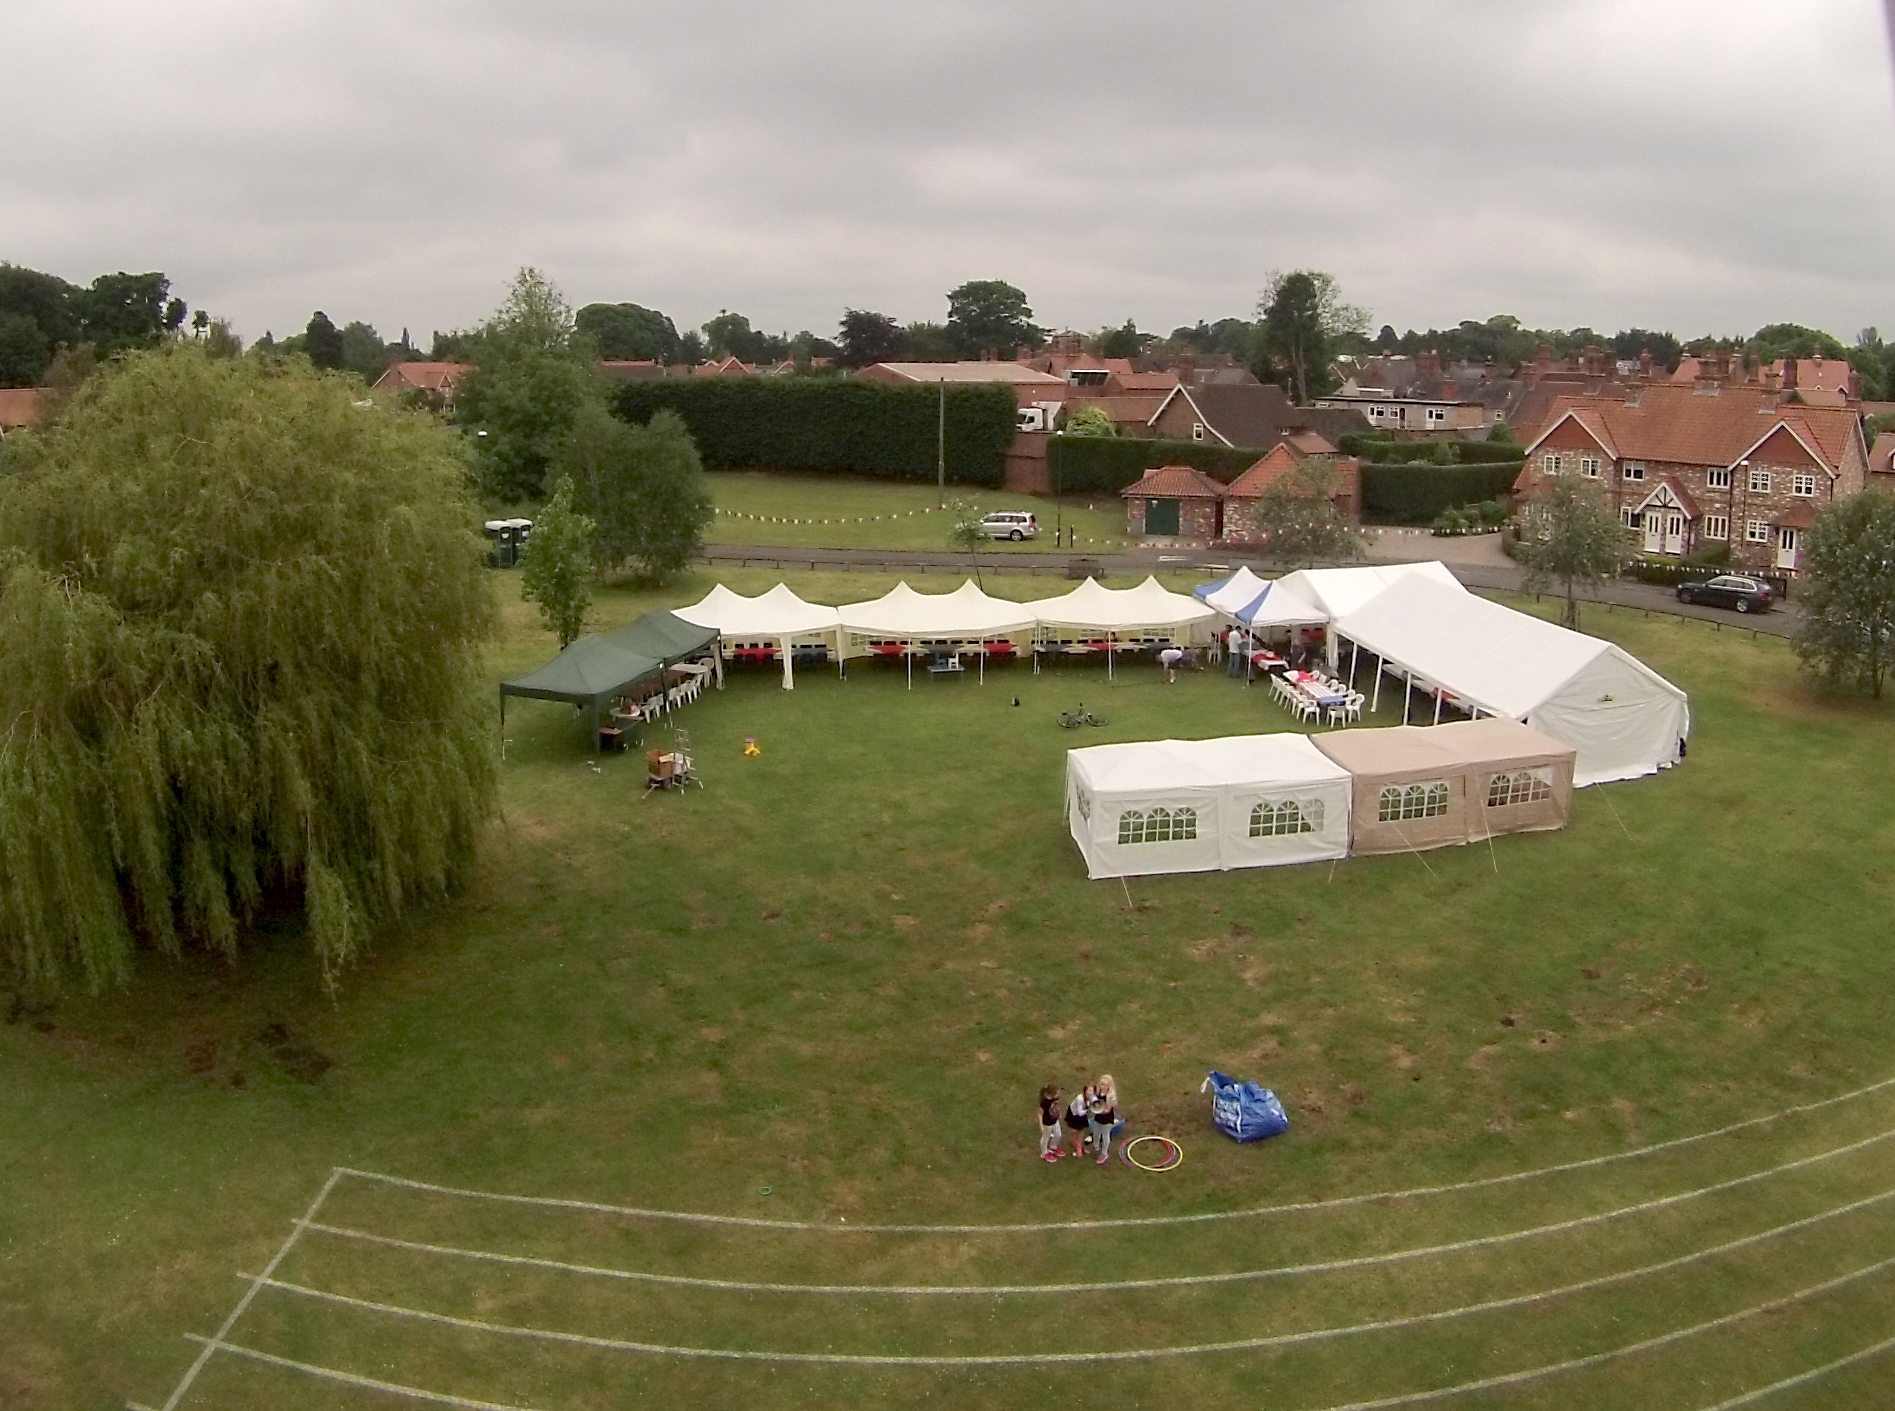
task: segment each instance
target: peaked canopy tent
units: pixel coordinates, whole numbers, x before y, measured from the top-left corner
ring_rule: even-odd
[[[657,658],[629,651],[593,633],[575,640],[550,661],[526,676],[500,684],[501,722],[504,728],[507,697],[512,696],[570,702],[586,713],[592,740],[597,741],[602,706],[627,692],[638,682],[662,672],[665,664]]]
[[[1274,586],[1322,611],[1330,624],[1396,585],[1428,580],[1448,590],[1466,592],[1457,578],[1439,561],[1413,563],[1299,570],[1277,579]]]
[[[693,658],[713,649],[719,640],[718,629],[688,622],[668,610],[655,609],[635,620],[603,635],[607,642],[638,655],[654,657],[666,666]],[[722,683],[722,663],[720,653],[716,658],[718,682]]]
[[[1068,751],[1067,812],[1070,831],[1086,860],[1090,878],[1257,867],[1339,858],[1347,854],[1351,786],[1348,772],[1321,753],[1302,734],[1282,733],[1195,741],[1172,740],[1099,746]]]
[[[1162,633],[1167,640],[1199,645],[1209,639],[1208,625],[1216,620],[1216,611],[1190,595],[1171,592],[1150,576],[1131,589],[1108,589],[1091,577],[1064,595],[1027,604],[1037,620],[1041,636],[1064,630],[1096,635],[1108,642],[1108,671],[1117,640],[1128,635],[1146,637]]]
[[[835,608],[807,603],[781,582],[766,593],[752,598],[737,594],[719,583],[698,603],[674,610],[674,615],[687,623],[716,630],[726,644],[754,642],[773,644],[782,661],[784,689],[794,689],[792,647],[799,644],[819,644],[835,651],[839,665],[842,651],[841,620]]]
[[[902,582],[878,599],[843,606],[837,610],[846,636],[845,655],[868,655],[877,643],[898,645],[906,656],[914,644],[927,643],[980,652],[983,675],[985,658],[994,643],[1006,642],[1009,652],[1017,652],[1029,642],[1038,622],[1030,606],[989,596],[971,579],[946,594],[921,594]]]
[[[1462,844],[1514,832],[1564,828],[1570,815],[1576,753],[1572,747],[1513,720],[1491,717],[1430,727],[1403,726],[1336,732],[1314,737],[1314,747],[1352,776],[1350,851],[1356,854],[1392,853]]]
[[[1462,708],[1523,722],[1577,750],[1575,781],[1579,786],[1645,776],[1682,759],[1690,724],[1687,694],[1616,645],[1551,624],[1460,590],[1425,581],[1413,581],[1386,592],[1338,619],[1335,634],[1351,642],[1351,659],[1368,652],[1378,657],[1377,694],[1383,670],[1436,693],[1454,696]]]

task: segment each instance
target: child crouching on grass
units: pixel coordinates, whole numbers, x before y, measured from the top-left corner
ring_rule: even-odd
[[[1049,1083],[1041,1088],[1039,1100],[1039,1155],[1043,1161],[1055,1162],[1059,1159],[1062,1131],[1062,1115],[1061,1090],[1057,1084]]]

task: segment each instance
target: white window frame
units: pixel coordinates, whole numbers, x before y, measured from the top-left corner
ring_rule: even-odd
[[[1724,515],[1708,515],[1703,521],[1703,537],[1708,540],[1719,541],[1729,541],[1729,518]]]
[[[1634,530],[1642,529],[1642,513],[1639,508],[1632,506],[1621,507],[1621,518],[1626,528]]]
[[[1746,522],[1746,542],[1753,543],[1766,544],[1770,542],[1769,526],[1766,521],[1753,519]]]
[[[1323,820],[1323,803],[1319,800],[1266,800],[1255,803],[1249,812],[1248,837],[1255,838],[1296,835],[1320,831]]]
[[[1544,453],[1542,460],[1543,468],[1548,474],[1560,474],[1563,467],[1563,459],[1561,455],[1555,452]]]
[[[1580,474],[1584,477],[1597,479],[1602,475],[1599,458],[1582,456],[1578,462]]]
[[[1448,813],[1451,797],[1450,785],[1445,780],[1419,781],[1405,785],[1391,785],[1383,788],[1378,795],[1378,821],[1385,823],[1398,823],[1443,816]]]
[[[1757,494],[1770,493],[1772,485],[1772,475],[1770,471],[1753,467],[1749,472],[1748,479],[1748,489],[1750,493]]]
[[[1814,474],[1804,473],[1792,475],[1792,484],[1791,493],[1797,497],[1812,498],[1817,494],[1817,479]]]
[[[1449,418],[1446,409],[1436,408],[1428,408],[1426,414],[1428,422],[1445,424]]]
[[[1206,426],[1200,422],[1194,422],[1192,429],[1192,439],[1197,442],[1202,442],[1207,439],[1206,430]]]
[[[1486,808],[1510,807],[1551,799],[1553,792],[1553,772],[1548,766],[1515,771],[1497,773],[1490,778],[1486,795]]]
[[[1198,810],[1189,806],[1172,807],[1157,806],[1147,810],[1128,810],[1119,816],[1117,840],[1121,846],[1163,842],[1194,841],[1197,837]]]
[[[1711,467],[1707,470],[1706,479],[1707,489],[1730,489],[1732,485],[1732,471],[1728,468]]]
[[[1629,481],[1643,481],[1646,477],[1646,463],[1641,460],[1628,460],[1623,463],[1622,470],[1622,479]]]

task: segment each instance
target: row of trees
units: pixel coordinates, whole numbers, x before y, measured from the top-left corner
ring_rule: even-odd
[[[45,385],[57,355],[86,348],[94,359],[106,359],[127,351],[153,347],[184,325],[191,312],[183,300],[172,296],[167,277],[159,272],[102,274],[83,287],[47,273],[0,262],[0,387]],[[200,310],[196,326],[203,332],[210,320]]]

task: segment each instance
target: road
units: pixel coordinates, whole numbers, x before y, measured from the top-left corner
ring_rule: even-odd
[[[1256,571],[1282,571],[1258,559],[1229,551],[1141,549],[1094,555],[999,547],[978,557],[981,571],[1066,578],[1070,564],[1083,563],[1113,575],[1198,570],[1211,577],[1246,564]],[[716,545],[707,547],[702,557],[708,564],[806,570],[883,572],[967,570],[971,563],[965,554],[943,551],[790,548],[767,546]],[[1765,614],[1740,615],[1730,611],[1680,603],[1669,588],[1618,579],[1585,595],[1586,600],[1647,612],[1689,617],[1784,638],[1794,635],[1797,618],[1794,603]],[[1376,545],[1369,562],[1421,561],[1438,556],[1428,548],[1438,546],[1449,569],[1468,587],[1521,591],[1523,572],[1511,564],[1480,561],[1484,555],[1454,553],[1462,545],[1417,535],[1412,544],[1384,539]]]

